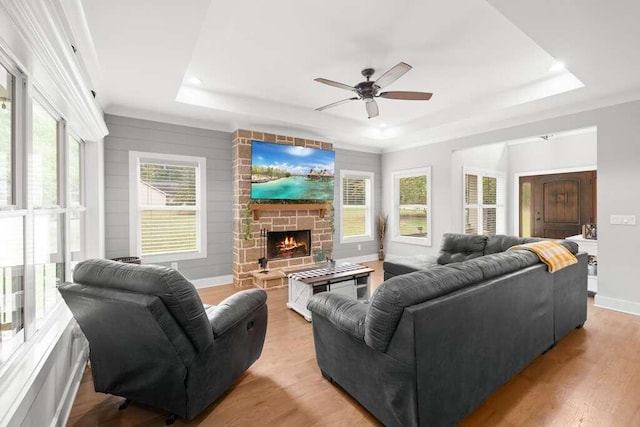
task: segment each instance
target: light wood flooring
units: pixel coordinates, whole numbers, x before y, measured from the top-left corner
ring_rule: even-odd
[[[573,331],[554,348],[534,361],[523,371],[495,393],[460,424],[467,426],[640,426],[640,317],[597,308],[590,297],[588,307],[588,319],[583,329]],[[214,426],[363,426],[378,425],[377,421],[351,397],[322,378],[315,360],[311,326],[301,316],[285,307],[288,292],[286,288],[268,291],[269,320],[265,346],[261,357],[235,384],[227,393],[190,423],[179,420],[173,425]],[[117,409],[122,398],[94,392],[90,372],[86,371],[78,391],[69,420],[69,426],[147,426],[164,425],[164,411],[134,404],[122,412]],[[237,291],[231,285],[203,289],[199,292],[204,302],[214,304]],[[374,289],[382,280],[381,262],[367,263],[376,270],[372,278]]]

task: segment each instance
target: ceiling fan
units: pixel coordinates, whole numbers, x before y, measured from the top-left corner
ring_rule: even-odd
[[[320,111],[360,99],[365,101],[366,110],[369,118],[377,117],[379,113],[379,109],[375,99],[378,97],[390,99],[407,100],[428,100],[432,97],[432,93],[408,91],[395,91],[379,92],[379,90],[391,84],[413,68],[404,62],[401,62],[390,69],[375,81],[369,80],[376,71],[372,68],[365,68],[361,73],[367,80],[352,86],[322,78],[316,78],[315,81],[339,88],[355,92],[357,96],[338,101],[318,108],[315,110]]]

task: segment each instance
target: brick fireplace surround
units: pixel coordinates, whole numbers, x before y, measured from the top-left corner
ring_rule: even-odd
[[[333,250],[333,237],[330,211],[321,219],[319,210],[311,209],[298,210],[293,203],[282,204],[282,209],[261,211],[258,220],[254,220],[252,214],[246,214],[250,201],[251,183],[251,141],[255,140],[327,150],[333,150],[332,144],[324,142],[246,130],[236,130],[233,135],[233,217],[234,221],[233,242],[233,282],[236,287],[245,287],[254,286],[254,273],[259,270],[258,260],[261,256],[260,230],[277,231],[311,230],[311,256],[270,261],[267,268],[271,271],[286,271],[314,264],[313,255],[320,249]],[[287,285],[285,279],[274,281],[263,280],[266,287]],[[251,231],[248,240],[244,235],[244,223],[247,219],[251,224]]]

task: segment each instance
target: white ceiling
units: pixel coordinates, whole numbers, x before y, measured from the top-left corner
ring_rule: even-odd
[[[345,2],[330,0],[314,4],[292,0],[226,2],[206,0],[175,1],[165,0],[82,0],[86,22],[73,28],[88,28],[88,32],[73,31],[76,38],[83,38],[80,49],[105,112],[224,130],[247,128],[316,138],[376,151],[390,150],[438,141],[640,97],[640,55],[635,45],[640,38],[640,28],[634,21],[640,14],[640,2],[585,0],[487,0],[419,1],[356,0]],[[350,92],[313,82],[317,76],[352,85],[364,80],[359,71],[367,67],[376,68],[375,78],[402,60],[415,68],[386,89],[434,92],[431,102],[378,99],[380,116],[368,120],[361,100],[320,112],[316,108],[352,96]],[[566,70],[548,71],[557,60],[566,62]],[[191,76],[202,80],[198,86],[188,82]]]

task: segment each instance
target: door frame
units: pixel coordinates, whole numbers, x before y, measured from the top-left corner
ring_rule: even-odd
[[[565,173],[596,171],[597,173],[597,165],[590,166],[584,166],[565,168],[533,171],[519,172],[514,172],[514,178],[512,182],[513,190],[512,216],[513,220],[513,236],[519,236],[520,230],[520,187],[519,183],[521,177],[529,176],[546,175]],[[597,199],[596,201],[596,210],[597,208]]]

